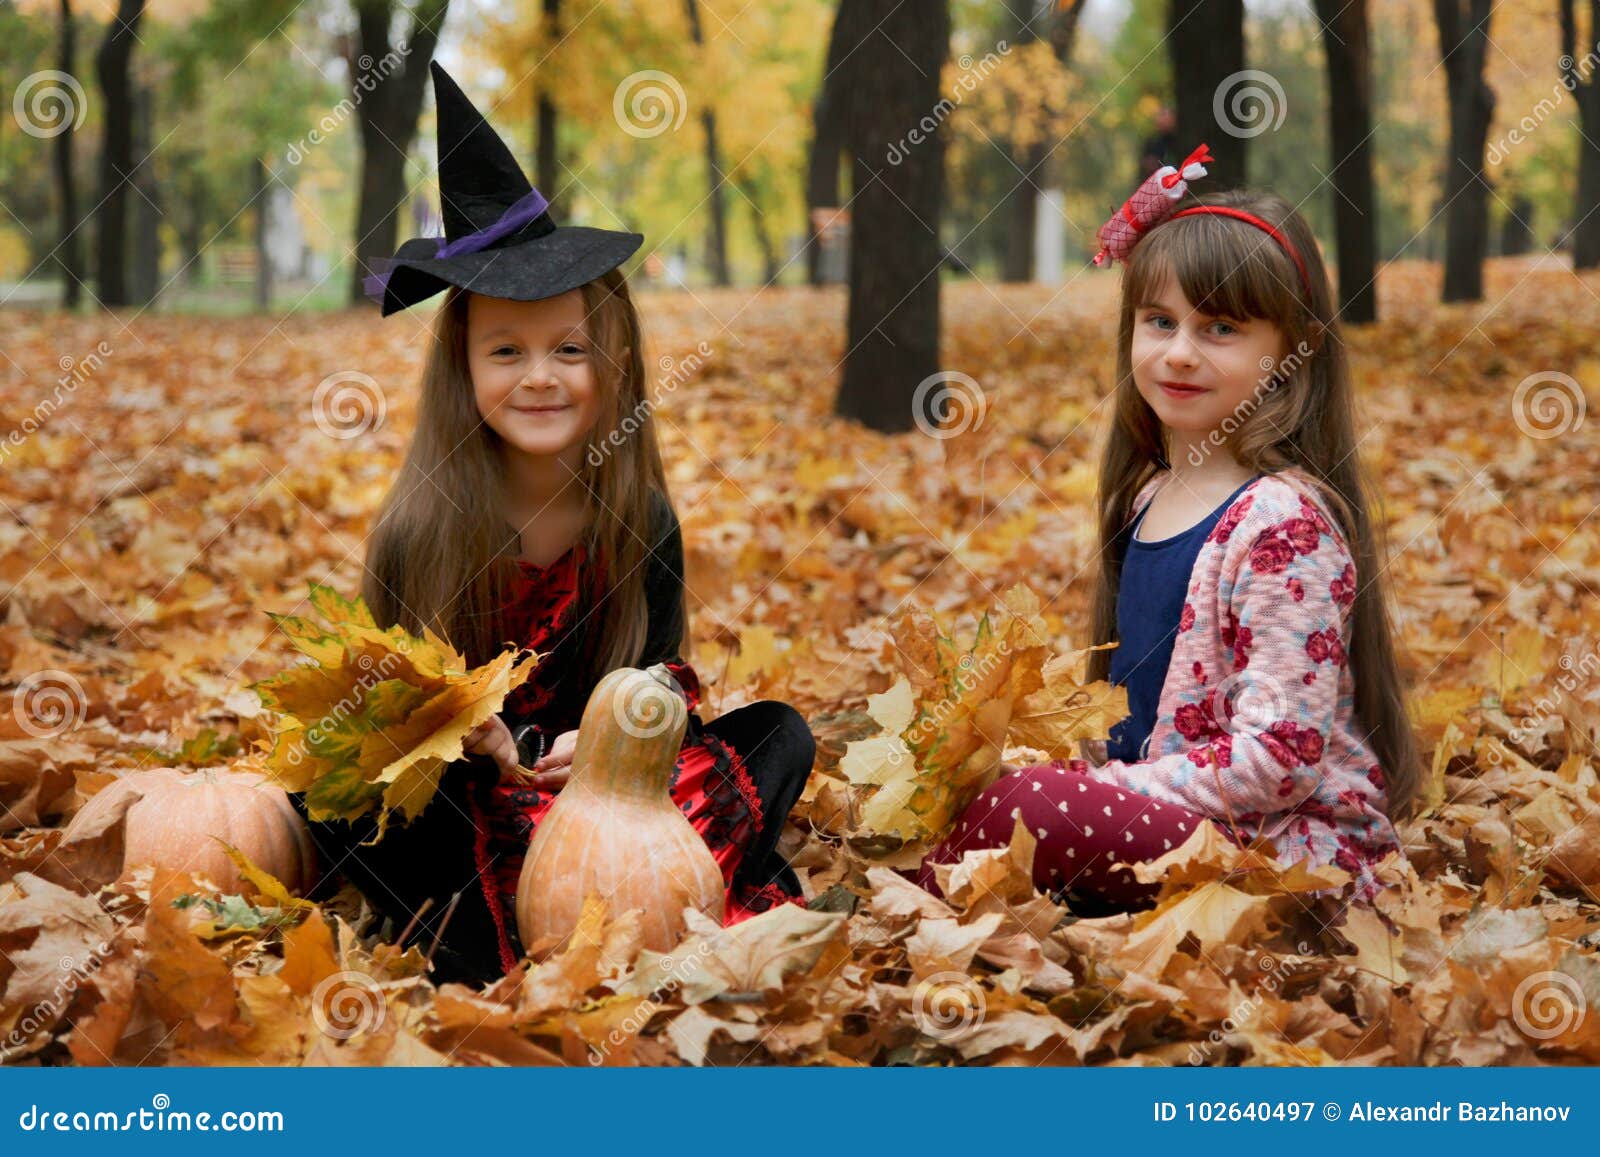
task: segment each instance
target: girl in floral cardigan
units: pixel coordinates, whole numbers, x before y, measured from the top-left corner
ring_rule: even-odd
[[[1360,468],[1344,346],[1316,241],[1302,218],[1277,195],[1237,191],[1203,199],[1184,212],[1132,202],[1100,234],[1111,254],[1124,258],[1113,425],[1099,475],[1100,570],[1093,616],[1094,641],[1119,643],[1095,654],[1089,675],[1127,686],[1131,711],[1104,744],[1086,745],[1092,757],[1005,770],[957,819],[951,837],[924,861],[918,882],[938,892],[932,868],[975,848],[1004,846],[1018,816],[1038,838],[1034,879],[1084,912],[1146,906],[1155,888],[1135,882],[1127,864],[1161,856],[1209,821],[1240,843],[1265,836],[1283,860],[1335,865],[1351,874],[1348,899],[1368,902],[1380,886],[1372,865],[1399,848],[1393,822],[1414,793],[1419,762],[1392,643],[1367,482]]]

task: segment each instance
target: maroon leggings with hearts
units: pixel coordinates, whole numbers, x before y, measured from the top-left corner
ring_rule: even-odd
[[[925,858],[914,879],[922,887],[940,896],[932,864],[958,862],[966,851],[1007,846],[1018,815],[1038,840],[1033,867],[1034,884],[1042,890],[1062,894],[1069,903],[1090,911],[1127,909],[1149,904],[1160,885],[1139,883],[1127,867],[1112,868],[1112,864],[1154,860],[1189,838],[1199,823],[1214,822],[1227,834],[1226,824],[1184,808],[1102,783],[1068,768],[1064,760],[1021,768],[989,785],[957,818],[952,835]]]

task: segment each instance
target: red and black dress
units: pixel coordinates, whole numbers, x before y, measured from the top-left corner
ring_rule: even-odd
[[[498,768],[488,757],[472,756],[450,764],[429,807],[409,824],[392,823],[383,840],[371,847],[358,846],[375,831],[373,818],[310,824],[323,858],[324,879],[340,870],[399,931],[429,896],[436,902],[423,916],[416,940],[431,939],[453,899],[455,906],[434,956],[436,980],[490,981],[514,967],[523,952],[515,930],[514,897],[525,853],[540,821],[559,794],[498,781]],[[775,848],[785,820],[802,791],[814,761],[815,743],[802,716],[786,703],[761,700],[703,723],[698,714],[699,680],[679,653],[683,622],[682,547],[678,524],[665,497],[657,494],[645,579],[648,625],[640,667],[664,662],[678,679],[690,707],[689,726],[670,783],[670,795],[703,839],[724,874],[726,925],[735,923],[784,902],[804,902],[798,878]],[[505,636],[541,654],[537,667],[505,703],[500,716],[515,732],[533,724],[523,761],[529,764],[563,732],[577,729],[592,686],[562,674],[590,669],[582,660],[598,620],[585,588],[596,584],[581,544],[546,567],[519,560],[513,593],[504,610]],[[302,798],[290,797],[304,815]]]
[[[808,759],[802,775],[782,740],[793,740],[787,705],[773,702],[753,704],[707,726],[694,712],[700,701],[698,677],[672,648],[672,655],[647,655],[641,663],[664,662],[682,686],[691,712],[689,729],[669,783],[670,795],[705,842],[722,871],[726,887],[725,924],[733,924],[783,902],[801,899],[791,872],[776,872],[773,878],[738,871],[761,834],[776,833],[793,803],[768,813],[810,769]],[[547,567],[520,560],[517,588],[506,618],[515,638],[542,656],[528,680],[509,696],[501,716],[514,726],[532,723],[540,740],[529,757],[547,748],[560,733],[577,728],[587,698],[562,693],[558,660],[563,640],[570,638],[582,615],[581,582],[585,552],[581,544]],[[481,833],[474,850],[486,900],[495,912],[503,965],[509,970],[521,955],[515,940],[515,894],[525,854],[539,823],[559,794],[510,783],[493,783],[472,800],[473,818]],[[773,739],[758,749],[762,755],[789,755],[774,770],[790,774],[774,777],[766,797],[723,720],[748,714],[742,734],[753,724],[765,723]],[[652,612],[675,593],[670,588],[654,590],[646,579]]]

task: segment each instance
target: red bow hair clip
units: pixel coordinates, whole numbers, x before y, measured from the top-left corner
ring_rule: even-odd
[[[1152,173],[1127,200],[1099,229],[1097,237],[1101,245],[1093,260],[1096,266],[1104,265],[1109,257],[1126,262],[1134,246],[1145,233],[1171,216],[1188,188],[1188,182],[1208,174],[1204,163],[1213,161],[1207,145],[1201,144],[1178,166],[1164,166]]]

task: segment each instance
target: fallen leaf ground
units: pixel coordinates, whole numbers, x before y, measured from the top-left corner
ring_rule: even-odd
[[[1515,392],[1533,374],[1599,382],[1600,281],[1521,260],[1491,263],[1484,305],[1439,308],[1437,266],[1391,265],[1380,280],[1381,324],[1349,334],[1362,412],[1362,454],[1382,488],[1393,594],[1435,806],[1403,829],[1408,854],[1375,910],[1346,913],[1312,900],[1302,875],[1229,848],[1193,841],[1149,871],[1165,883],[1153,911],[1081,920],[1028,885],[1026,832],[1008,850],[968,858],[938,900],[843,845],[859,800],[836,771],[845,743],[872,731],[863,706],[899,672],[889,624],[910,606],[967,628],[1015,582],[1034,588],[1062,651],[1086,645],[1094,471],[1112,366],[1114,277],[1083,277],[1065,288],[948,286],[943,360],[982,387],[958,437],[872,434],[829,417],[845,305],[838,291],[720,292],[642,298],[663,400],[656,411],[687,546],[695,663],[707,687],[707,717],[760,697],[790,700],[812,720],[822,754],[783,840],[811,897],[725,931],[697,926],[670,959],[641,952],[632,920],[595,909],[561,956],[480,991],[428,980],[423,945],[393,946],[351,890],[311,908],[259,893],[222,901],[189,879],[136,871],[113,880],[105,834],[65,843],[63,819],[121,770],[149,763],[216,765],[265,736],[270,723],[247,684],[282,669],[291,652],[263,611],[294,611],[309,578],[356,590],[367,522],[393,475],[412,428],[424,319],[348,314],[239,320],[10,314],[0,377],[8,433],[0,490],[0,667],[14,703],[0,725],[0,1057],[16,1063],[1524,1064],[1600,1062],[1600,803],[1595,740],[1600,737],[1600,445],[1581,413],[1548,413]],[[382,423],[352,439],[332,436],[312,418],[316,385],[338,373],[367,374],[382,394]]]

